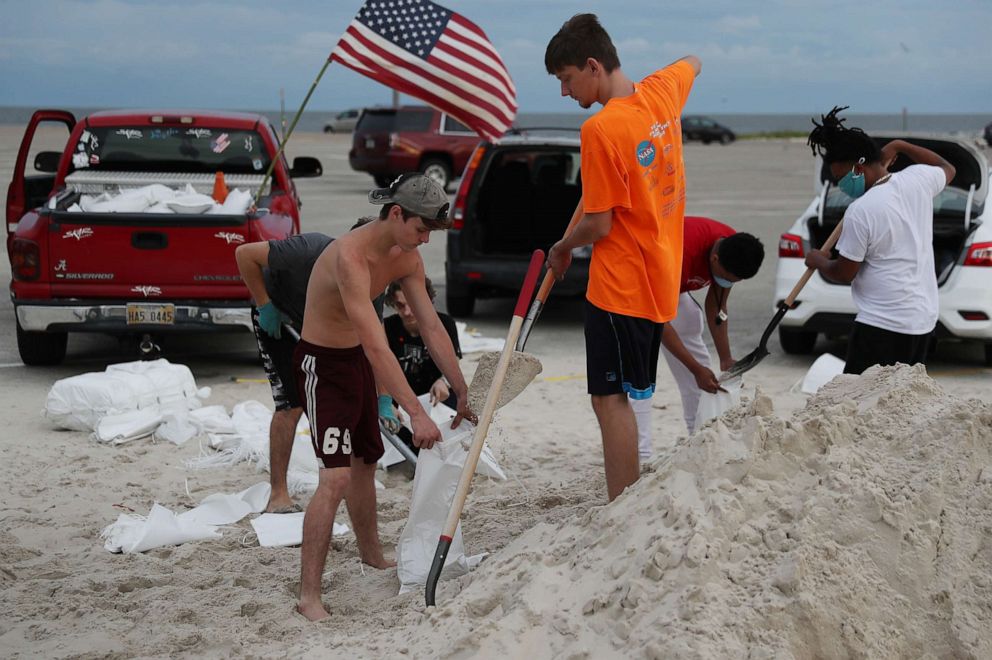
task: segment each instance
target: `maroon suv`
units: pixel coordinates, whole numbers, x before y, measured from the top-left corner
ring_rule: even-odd
[[[480,138],[475,132],[446,114],[427,106],[402,106],[398,108],[368,108],[364,110],[354,131],[352,148],[349,153],[349,163],[354,170],[369,172],[378,186],[386,186],[399,174],[411,171],[422,171],[447,189],[455,173],[461,173]]]

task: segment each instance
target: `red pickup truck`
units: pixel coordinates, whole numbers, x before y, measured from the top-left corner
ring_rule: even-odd
[[[265,116],[244,113],[129,110],[95,113],[77,121],[70,112],[41,109],[33,114],[21,143],[7,197],[7,245],[12,275],[10,290],[15,311],[18,350],[27,365],[56,365],[64,359],[68,332],[96,332],[143,337],[145,341],[164,333],[251,330],[250,297],[238,274],[233,252],[240,243],[282,238],[300,232],[300,200],[292,178],[320,176],[323,170],[317,158],[297,157],[291,168],[281,154],[256,206],[252,201],[278,151],[278,137]],[[25,172],[38,127],[47,121],[66,125],[70,135],[63,152],[41,151],[34,157],[34,173]],[[223,204],[211,199],[221,171],[224,179],[216,199],[231,191]]]

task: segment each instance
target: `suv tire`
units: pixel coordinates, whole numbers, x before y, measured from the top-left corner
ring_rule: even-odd
[[[472,316],[474,309],[475,298],[472,294],[460,295],[454,295],[449,290],[446,294],[446,305],[448,314],[454,317],[466,318]]]
[[[780,346],[787,354],[806,355],[812,353],[816,343],[817,337],[817,332],[800,330],[780,326],[778,330]]]
[[[723,133],[725,134],[721,134],[720,141],[721,144],[724,145],[730,144],[732,140],[729,134]]]
[[[67,346],[67,332],[47,332],[25,331],[17,321],[16,328],[16,333],[18,349],[21,358],[25,365],[32,366],[50,366],[60,364],[65,358]]]
[[[441,185],[446,192],[452,180],[452,175],[451,168],[446,161],[436,158],[428,158],[423,161],[421,165],[421,172]]]

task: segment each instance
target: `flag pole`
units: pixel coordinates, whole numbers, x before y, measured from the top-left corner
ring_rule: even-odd
[[[253,204],[257,207],[258,202],[265,187],[269,181],[274,168],[279,159],[283,154],[285,146],[289,139],[304,109],[331,61],[329,57],[324,63],[318,74],[311,85],[299,109],[291,122],[280,143],[276,154],[271,161],[268,169],[261,185],[256,193]]]

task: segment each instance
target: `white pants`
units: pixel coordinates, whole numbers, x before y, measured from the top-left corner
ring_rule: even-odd
[[[680,294],[676,318],[667,324],[678,333],[683,344],[692,356],[701,364],[711,368],[710,354],[703,337],[703,331],[706,326],[703,311],[687,292]],[[662,346],[661,351],[679,388],[683,406],[683,414],[689,434],[694,431],[696,414],[701,392],[692,373],[675,356]],[[638,430],[638,440],[639,454],[642,459],[650,457],[652,452],[651,398],[638,400],[630,399],[630,404],[634,412]]]

